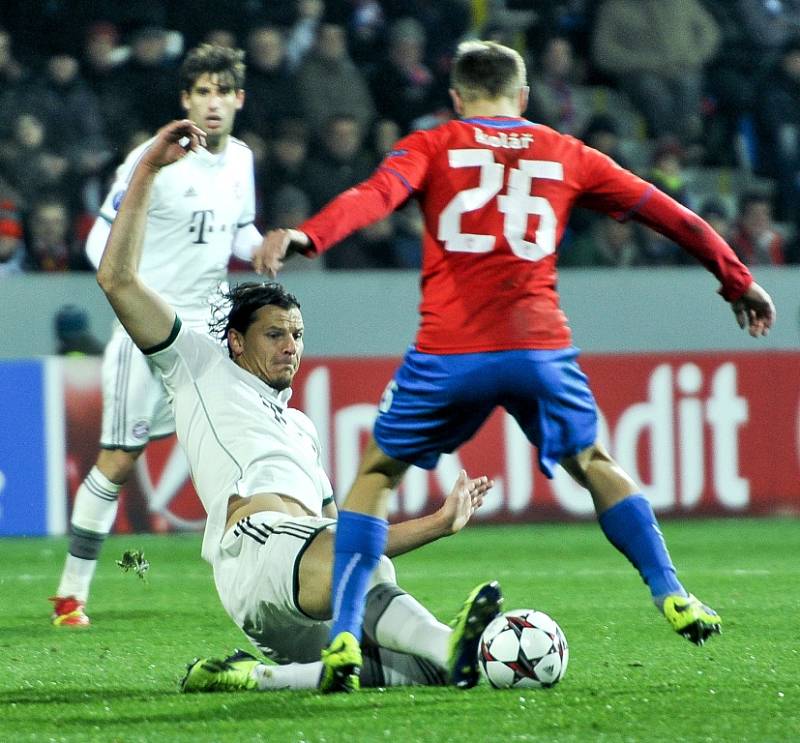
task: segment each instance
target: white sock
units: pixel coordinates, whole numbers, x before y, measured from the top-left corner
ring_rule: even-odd
[[[71,525],[83,530],[105,535],[110,532],[116,517],[119,492],[122,485],[111,482],[95,465],[88,474],[77,491],[73,507]]]
[[[393,598],[377,621],[374,640],[382,647],[404,653],[409,653],[427,660],[442,668],[446,668],[448,664],[448,642],[452,632],[451,628],[440,622],[423,606],[409,594],[402,594]]]
[[[277,665],[259,664],[253,671],[259,690],[264,691],[287,689],[317,689],[322,670],[322,661],[308,663],[292,663],[284,665]]]
[[[91,582],[95,572],[98,555],[104,539],[111,530],[117,514],[119,492],[122,486],[112,482],[95,466],[89,473],[77,491],[72,511],[70,547],[56,595],[61,597],[72,596],[83,602],[87,601]]]
[[[68,554],[66,560],[56,595],[60,597],[72,596],[85,603],[88,599],[89,588],[97,565],[97,561],[84,559]]]

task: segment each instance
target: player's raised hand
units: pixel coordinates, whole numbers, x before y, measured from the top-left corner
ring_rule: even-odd
[[[440,510],[439,514],[444,520],[447,533],[453,534],[461,530],[468,522],[474,513],[483,503],[485,495],[495,483],[487,477],[471,478],[467,475],[466,471],[462,469],[451,491]]]
[[[254,270],[260,274],[265,273],[274,279],[282,268],[287,257],[292,251],[299,251],[310,246],[310,241],[307,235],[299,230],[291,229],[274,229],[267,232],[260,246],[253,252],[252,263]]]
[[[754,281],[741,297],[731,304],[739,325],[742,329],[747,328],[749,333],[752,337],[766,336],[776,319],[776,311],[770,295]]]
[[[205,133],[190,120],[186,119],[171,122],[160,129],[142,157],[142,162],[154,170],[158,170],[179,160],[191,151],[195,151],[205,146]]]

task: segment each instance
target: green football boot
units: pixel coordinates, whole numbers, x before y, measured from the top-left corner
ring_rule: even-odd
[[[698,646],[702,646],[706,640],[713,634],[721,634],[721,618],[714,610],[700,602],[696,597],[691,594],[687,597],[673,595],[667,596],[662,607],[663,614],[676,632]]]
[[[360,687],[360,674],[362,663],[362,655],[359,642],[351,632],[340,632],[322,652],[323,669],[319,684],[319,688],[322,693],[348,693],[358,691]]]
[[[458,688],[466,689],[474,687],[480,679],[478,652],[481,635],[489,623],[500,613],[503,599],[500,587],[497,580],[481,584],[472,590],[456,617],[451,624],[453,631],[449,640],[448,664],[450,683]]]
[[[223,660],[219,659],[196,659],[187,666],[187,671],[180,683],[180,691],[184,693],[254,690],[258,688],[253,672],[260,663],[255,657],[244,651],[238,650],[231,656]]]

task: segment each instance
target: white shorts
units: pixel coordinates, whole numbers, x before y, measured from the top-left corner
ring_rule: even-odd
[[[321,649],[326,646],[331,622],[312,619],[298,607],[299,567],[302,556],[318,533],[335,525],[335,519],[311,516],[297,517],[265,510],[241,520],[225,534],[213,566],[216,586],[223,606],[233,620],[265,655],[278,663],[319,661]]]
[[[149,440],[169,435],[175,431],[174,419],[160,377],[121,326],[117,325],[105,350],[102,368],[103,413],[100,446],[105,449],[137,450],[146,446]]]

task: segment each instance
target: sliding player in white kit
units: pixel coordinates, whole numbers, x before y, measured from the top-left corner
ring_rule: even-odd
[[[217,592],[228,614],[264,654],[281,665],[266,665],[243,651],[225,660],[197,660],[190,665],[181,685],[183,692],[317,687],[324,669],[318,657],[327,643],[331,613],[330,591],[333,536],[336,512],[331,486],[321,465],[320,444],[311,420],[287,404],[303,350],[303,321],[298,301],[278,284],[241,284],[226,294],[231,310],[216,325],[227,342],[228,354],[210,336],[187,327],[176,310],[138,276],[151,193],[161,171],[201,146],[204,132],[186,119],[162,128],[134,170],[98,270],[97,279],[125,330],[162,376],[174,415],[177,435],[189,461],[193,480],[207,515],[201,555],[212,565]],[[503,598],[496,582],[483,583],[470,593],[451,630],[395,584],[393,564],[385,557],[376,569],[365,612],[364,633],[370,641],[364,649],[363,685],[442,684],[457,678],[460,686],[472,686],[478,682],[477,647],[481,632],[498,612]],[[409,551],[461,529],[493,483],[485,477],[470,479],[463,470],[443,507],[432,515],[390,527],[386,556]]]
[[[260,243],[260,234],[253,224],[255,208],[252,150],[230,135],[236,114],[245,101],[243,51],[204,44],[189,52],[181,68],[181,105],[190,119],[205,132],[207,148],[192,153],[157,178],[147,218],[141,267],[142,280],[174,306],[185,324],[206,332],[211,315],[209,299],[226,276],[231,252],[249,261],[253,248]],[[90,622],[84,610],[101,547],[114,522],[120,488],[127,481],[148,441],[173,433],[174,423],[160,380],[121,326],[117,326],[105,351],[102,376],[103,415],[100,451],[96,463],[77,491],[72,513],[68,554],[54,601],[53,625],[65,627],[87,627]],[[117,171],[116,178],[87,241],[86,252],[96,267],[133,171],[152,139],[131,152]],[[170,474],[166,471],[148,506],[152,512],[158,512],[187,478],[185,459],[178,452]]]

